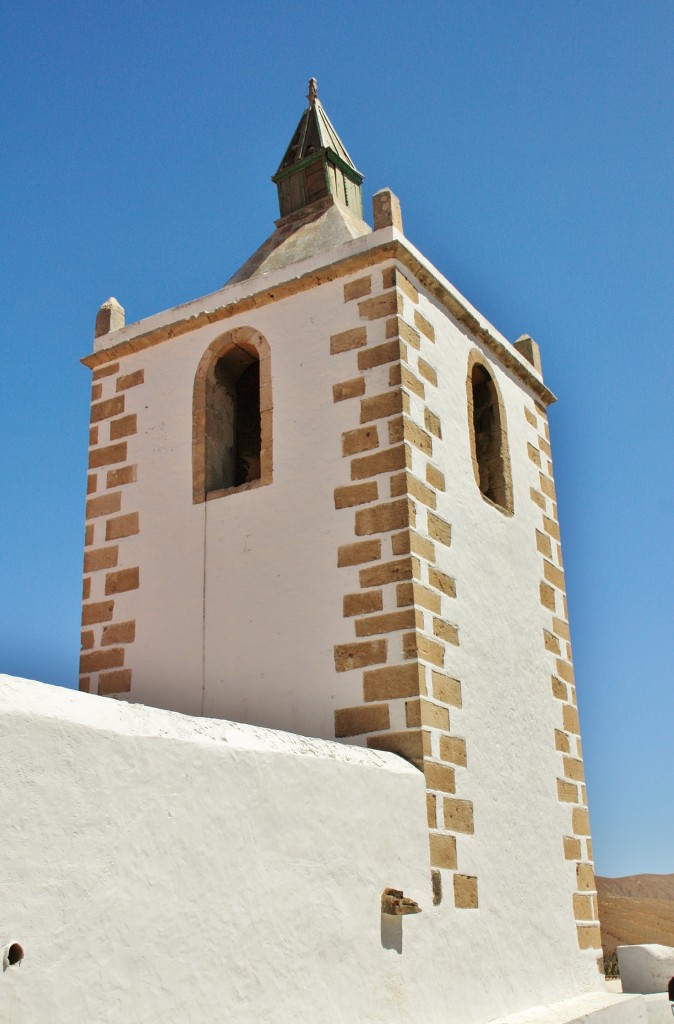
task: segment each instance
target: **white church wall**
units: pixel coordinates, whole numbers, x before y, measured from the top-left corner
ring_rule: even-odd
[[[190,1020],[205,1024],[228,1018],[244,1024],[319,1020],[412,1021],[417,1005],[426,1004],[423,967],[432,923],[421,774],[395,756],[224,722],[195,719],[2,676],[0,687],[0,729],[4,764],[11,767],[11,784],[2,787],[3,842],[0,848],[1,944],[11,938],[23,945],[24,961],[0,974],[0,1017],[9,1024],[71,1024],[75,1020],[132,1024]],[[422,904],[423,913],[395,921],[402,925],[402,952],[382,946],[380,903],[382,889],[392,885]]]
[[[0,975],[0,1013],[7,1022],[69,1024],[74,1020],[152,1024],[172,1020],[219,1021],[223,1014],[243,1024],[308,1020],[446,1024],[449,1016],[474,1024],[588,989],[567,962],[559,938],[529,919],[539,945],[550,942],[549,978],[542,976],[530,930],[529,945],[516,944],[520,923],[500,894],[489,892],[474,915],[431,904],[422,774],[394,755],[221,721],[197,719],[3,676],[0,686],[0,737],[11,778],[0,798],[5,834],[0,852],[3,943],[11,939],[23,945],[24,960]],[[379,898],[388,885],[419,902],[423,912],[382,924]],[[505,944],[515,943],[520,957],[503,958]],[[492,856],[504,858],[494,842]]]
[[[223,1014],[241,1024],[282,1024],[302,1020],[445,1024],[449,1018],[479,1024],[537,1004],[544,1020],[577,1020],[620,1000],[613,995],[577,1004],[577,1013],[548,1006],[559,998],[577,996],[584,986],[560,947],[547,965],[553,979],[543,977],[534,945],[556,940],[529,917],[528,945],[515,943],[526,923],[512,917],[502,893],[487,891],[479,910],[469,915],[431,904],[423,775],[395,755],[221,721],[189,717],[6,677],[0,681],[0,738],[11,781],[1,791],[0,899],[3,908],[0,943],[20,942],[25,958],[0,976],[0,1016],[7,1022],[65,1024],[84,1019],[103,1024],[160,1024],[168,1020],[221,1021]],[[381,892],[395,886],[422,906],[418,915],[381,921]],[[494,840],[490,854],[508,869],[508,860]],[[511,962],[500,954],[509,942],[520,950]],[[642,1019],[619,1013],[606,1020]]]

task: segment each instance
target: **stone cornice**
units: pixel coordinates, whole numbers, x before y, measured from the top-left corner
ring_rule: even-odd
[[[320,285],[357,272],[390,259],[395,259],[474,337],[493,353],[502,365],[527,386],[545,407],[557,400],[540,378],[504,339],[500,338],[490,325],[481,322],[461,296],[455,292],[407,245],[402,237],[395,237],[354,254],[280,283],[271,285],[210,310],[202,310],[144,331],[140,321],[138,333],[91,354],[81,360],[87,367],[94,368],[168,340],[177,338],[192,331],[271,304]]]

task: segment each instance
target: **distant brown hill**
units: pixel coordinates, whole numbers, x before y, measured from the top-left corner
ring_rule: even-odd
[[[599,912],[604,953],[612,954],[618,944],[657,943],[674,947],[674,874],[662,875],[644,874],[617,878],[597,877]]]

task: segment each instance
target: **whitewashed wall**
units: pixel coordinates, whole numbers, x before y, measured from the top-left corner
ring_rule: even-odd
[[[70,1024],[74,1021],[134,1024],[235,1020],[239,1024],[309,1021],[403,1024],[488,1021],[518,1009],[576,995],[584,989],[552,927],[531,921],[525,949],[522,923],[502,893],[488,887],[480,910],[468,915],[432,906],[428,868],[424,786],[421,774],[394,755],[129,704],[0,676],[0,736],[5,782],[0,791],[0,944],[18,940],[26,951],[23,962],[0,975],[0,1019],[9,1024]],[[379,895],[392,884],[420,903],[423,912],[382,930]],[[552,980],[542,975],[535,948],[540,946]]]
[[[0,1019],[5,1024],[152,1024],[235,1021],[239,1024],[308,1021],[409,1021],[423,992],[424,976],[410,977],[404,966],[426,949],[432,919],[422,776],[393,755],[222,722],[193,718],[0,676],[0,743],[5,780],[0,792],[0,946],[11,938],[24,946],[24,962],[0,974]],[[382,947],[380,901],[383,887],[398,886],[423,905],[425,913],[404,920],[403,954]]]
[[[116,619],[136,619],[136,641],[126,652],[133,671],[131,699],[192,714],[205,714],[326,737],[334,736],[333,709],[361,701],[356,680],[336,679],[328,690],[316,680],[334,679],[333,647],[341,631],[344,582],[336,563],[338,546],[353,539],[351,521],[334,510],[334,487],[348,480],[348,467],[341,458],[341,432],[352,425],[353,410],[332,403],[332,385],[339,379],[339,367],[329,355],[329,336],[344,327],[342,280],[169,341],[123,360],[125,373],[144,368],[145,384],[126,393],[126,413],[137,413],[139,433],[128,439],[129,461],[138,463],[138,482],[125,487],[125,502],[140,514],[140,533],[121,542],[124,565],[140,565],[141,589],[116,596]],[[192,502],[192,396],[195,373],[204,351],[213,340],[238,326],[254,326],[270,343],[274,410],[274,483],[195,506]]]

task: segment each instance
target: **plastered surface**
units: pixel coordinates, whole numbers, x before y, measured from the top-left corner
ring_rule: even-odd
[[[516,1009],[567,995],[576,985],[563,951],[556,947],[557,979],[552,986],[541,973],[532,945],[516,972],[500,963],[500,952],[521,925],[503,928],[488,892],[484,908],[470,916],[432,906],[427,854],[424,790],[421,774],[394,755],[220,721],[197,719],[3,676],[0,682],[0,740],[8,782],[1,790],[0,902],[4,935],[24,945],[24,961],[0,975],[0,1018],[12,1024],[70,1024],[77,1020],[132,1024],[184,1021],[290,1022],[300,1019],[333,1022],[482,1022]],[[380,895],[391,884],[418,902],[423,912],[400,920],[400,930],[381,928]]]
[[[9,1024],[71,1024],[75,1021],[145,1024],[234,1020],[244,1022],[409,1020],[423,982],[421,977],[410,987],[405,956],[427,946],[422,913],[404,921],[403,954],[381,947],[380,894],[390,884],[420,902],[430,918],[430,881],[427,870],[421,774],[395,756],[223,722],[192,719],[22,680],[0,677],[0,745],[12,783],[1,789],[0,901],[3,931],[25,947],[24,962],[0,975],[0,1019]]]
[[[649,994],[654,993],[667,992],[670,979],[674,976],[674,948],[658,944],[644,944],[622,945],[616,948],[623,991]]]

